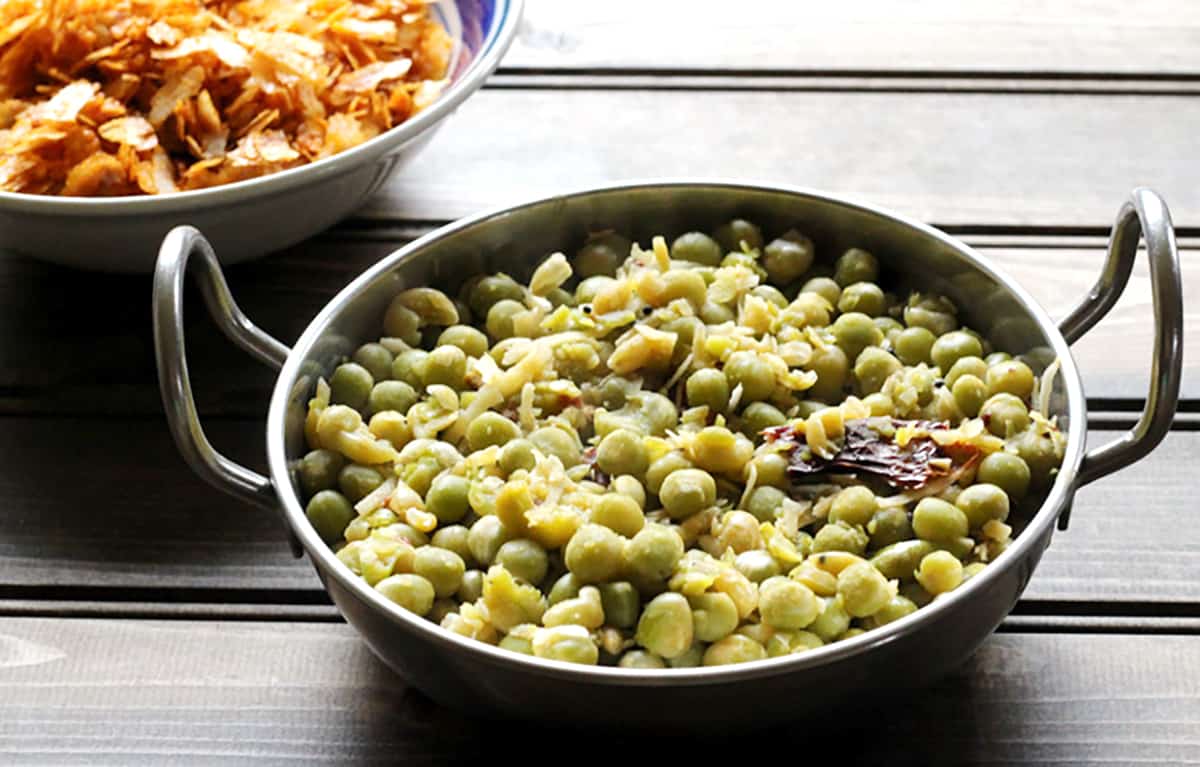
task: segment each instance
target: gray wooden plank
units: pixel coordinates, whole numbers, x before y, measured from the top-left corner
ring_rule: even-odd
[[[229,598],[251,603],[282,601],[310,604],[324,600],[309,562],[291,559],[277,519],[268,511],[243,505],[200,482],[177,455],[165,425],[156,419],[112,421],[81,418],[5,418],[0,435],[0,533],[0,598],[35,598],[47,590],[60,599],[85,600],[98,589],[141,601],[221,601],[230,589]],[[1057,535],[1026,592],[1027,600],[1114,605],[1148,603],[1200,604],[1200,544],[1189,534],[1196,487],[1194,457],[1200,449],[1200,431],[1173,432],[1155,453],[1132,467],[1083,489],[1077,498],[1070,530]],[[208,428],[213,443],[236,460],[261,469],[265,447],[261,422],[217,420]],[[1117,432],[1091,432],[1090,444],[1097,445],[1117,436]]]
[[[943,224],[1106,228],[1131,187],[1148,184],[1165,195],[1180,226],[1200,225],[1200,187],[1193,183],[1199,169],[1192,126],[1200,123],[1200,100],[1176,96],[1020,95],[906,93],[485,90],[466,102],[429,145],[363,209],[362,215],[378,219],[443,220],[494,206],[597,184],[642,177],[708,176],[802,185],[858,197],[921,219]]]
[[[692,0],[683,7],[676,3],[618,0],[596,3],[585,0],[527,0],[525,17],[516,43],[504,62],[504,69],[651,69],[816,72],[910,72],[1192,74],[1200,71],[1200,20],[1187,0],[1158,0],[1133,4],[1119,0],[1068,0],[1052,3],[1011,0],[977,3],[937,0],[897,3],[890,0],[847,0],[836,4],[747,0],[734,4],[718,0]]]
[[[8,321],[0,325],[0,413],[160,413],[148,308],[150,288],[149,279],[80,274],[22,259],[0,259],[0,301]],[[292,342],[327,300],[367,266],[409,240],[411,231],[350,232],[343,229],[257,263],[228,270],[233,293],[254,322],[286,342]],[[1104,399],[1141,399],[1145,396],[1152,327],[1147,268],[1139,262],[1129,288],[1110,316],[1075,346],[1089,397]],[[1053,317],[1062,317],[1091,286],[1103,263],[1104,244],[1095,238],[1063,237],[1052,240],[1010,236],[996,242],[986,236],[966,238],[1022,283]],[[189,292],[186,305],[189,356],[200,409],[205,413],[259,417],[265,410],[274,373],[237,350],[213,327],[196,292]],[[1200,294],[1200,250],[1188,246],[1183,251],[1186,320],[1184,397],[1200,399]]]
[[[374,659],[348,625],[13,619],[0,624],[0,754],[8,764],[214,764],[219,763],[476,764],[519,742],[536,753],[571,753],[600,742],[619,753],[682,761],[744,758],[749,742],[796,742],[807,757],[867,764],[1180,764],[1200,762],[1200,677],[1179,671],[1200,664],[1200,644],[1191,637],[1171,636],[1002,634],[991,637],[962,669],[933,687],[885,707],[868,701],[854,711],[845,730],[814,732],[801,723],[747,737],[732,733],[668,739],[623,732],[551,729],[535,723],[489,724],[435,706]]]

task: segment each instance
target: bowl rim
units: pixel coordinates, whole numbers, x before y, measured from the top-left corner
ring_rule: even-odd
[[[1080,375],[1067,342],[1047,313],[1020,284],[1003,272],[991,260],[951,235],[917,220],[851,198],[803,187],[716,178],[666,178],[631,180],[583,188],[491,209],[447,224],[384,256],[340,291],[317,313],[298,339],[278,375],[269,406],[266,437],[270,476],[290,527],[322,576],[331,576],[356,599],[406,631],[450,651],[467,652],[479,660],[565,680],[641,687],[706,685],[794,672],[856,656],[890,643],[949,614],[1027,558],[1071,501],[1086,439],[1086,407]],[[566,203],[569,199],[637,190],[703,188],[735,194],[765,192],[830,203],[890,221],[941,242],[965,258],[1007,290],[1043,330],[1060,362],[1059,372],[1067,392],[1067,446],[1059,473],[1041,506],[1012,544],[981,572],[959,588],[903,618],[860,635],[799,654],[723,666],[674,669],[639,669],[573,664],[514,653],[447,630],[390,602],[347,568],[310,525],[292,487],[284,440],[287,407],[303,361],[340,310],[403,262],[435,248],[444,239],[471,227],[501,224],[505,218],[542,205]]]
[[[515,39],[523,13],[524,0],[495,0],[491,22],[479,50],[464,71],[431,105],[403,123],[363,143],[314,162],[254,178],[206,188],[163,195],[146,195],[115,197],[68,197],[0,191],[0,209],[31,214],[91,216],[98,215],[137,215],[206,209],[281,193],[342,174],[383,157],[439,123],[479,89],[495,70]]]

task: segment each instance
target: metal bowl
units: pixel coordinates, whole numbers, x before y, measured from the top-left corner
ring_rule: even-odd
[[[430,140],[443,120],[484,83],[515,38],[524,0],[455,0],[429,6],[455,42],[450,85],[435,103],[404,123],[363,144],[317,162],[262,177],[216,187],[161,196],[105,198],[70,198],[0,192],[0,248],[43,260],[86,269],[130,273],[150,273],[161,239],[175,226],[189,224],[201,227],[221,254],[221,263],[230,264],[255,258],[301,241],[333,224],[359,207]]]
[[[306,552],[336,605],[376,654],[414,685],[441,703],[477,714],[516,715],[540,720],[698,727],[800,718],[865,695],[924,684],[958,665],[991,633],[1015,604],[1050,540],[1056,522],[1065,529],[1071,500],[1079,487],[1141,458],[1164,437],[1174,413],[1180,381],[1183,316],[1178,258],[1167,208],[1153,192],[1138,189],[1120,210],[1103,272],[1096,286],[1057,327],[1023,289],[981,254],[938,230],[864,204],[808,190],[698,181],[665,181],[621,185],[557,196],[479,215],[442,228],[387,256],[347,286],[316,316],[291,350],[258,330],[233,304],[211,248],[194,228],[175,229],[163,243],[154,282],[154,319],[162,395],[173,434],[186,460],[207,481],[245,500],[278,510],[292,534],[295,553]],[[735,215],[757,221],[769,232],[795,226],[813,237],[821,253],[856,245],[871,249],[886,267],[912,284],[946,293],[957,301],[971,326],[986,332],[998,349],[1057,357],[1061,363],[1050,406],[1069,437],[1062,467],[1051,487],[1025,514],[1013,545],[966,585],[909,616],[860,636],[798,655],[727,667],[663,670],[581,667],[519,655],[455,635],[390,603],[343,565],[307,522],[292,468],[305,451],[302,423],[317,376],[325,376],[362,341],[376,337],[385,305],[402,288],[421,285],[458,286],[466,277],[487,270],[526,276],[547,252],[577,247],[589,231],[610,228],[638,237],[708,228]],[[281,370],[271,399],[266,437],[270,479],[220,457],[205,439],[191,395],[183,346],[182,301],[186,265],[194,254],[205,301],[225,332],[239,346]],[[1156,328],[1153,375],[1145,412],[1133,430],[1111,444],[1085,452],[1086,400],[1069,346],[1105,315],[1125,287],[1143,232],[1151,267]]]

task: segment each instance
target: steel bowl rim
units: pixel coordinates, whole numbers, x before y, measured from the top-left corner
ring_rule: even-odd
[[[470,653],[483,662],[511,665],[532,673],[572,681],[646,687],[712,684],[794,672],[856,656],[897,640],[948,614],[1033,554],[1036,542],[1051,532],[1058,516],[1072,500],[1077,472],[1085,449],[1086,407],[1080,375],[1065,339],[1047,313],[1018,282],[999,269],[992,261],[958,239],[927,224],[880,207],[843,196],[804,187],[717,178],[686,178],[636,179],[588,187],[495,208],[447,224],[384,256],[340,291],[311,320],[280,371],[270,401],[266,434],[269,472],[290,527],[321,574],[335,577],[339,585],[379,614],[447,650]],[[341,310],[397,266],[436,245],[439,241],[472,227],[497,223],[531,208],[579,197],[646,189],[702,188],[783,194],[838,205],[887,220],[942,242],[1011,292],[1049,340],[1061,365],[1059,372],[1067,391],[1068,439],[1062,465],[1049,493],[1026,527],[994,562],[959,588],[902,619],[851,638],[799,654],[725,666],[665,670],[591,666],[546,660],[511,652],[449,631],[390,602],[348,569],[313,530],[292,487],[284,443],[286,411],[303,360]]]
[[[0,191],[0,210],[43,215],[78,216],[110,215],[123,216],[202,210],[284,193],[348,173],[398,150],[406,143],[440,126],[443,120],[479,89],[494,71],[516,37],[525,0],[496,0],[493,21],[478,53],[465,70],[431,105],[403,123],[359,145],[312,163],[250,179],[207,188],[162,195],[111,197],[67,197]]]

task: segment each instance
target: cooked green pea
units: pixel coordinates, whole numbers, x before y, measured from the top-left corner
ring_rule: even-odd
[[[599,583],[611,580],[620,573],[625,542],[624,538],[610,529],[601,525],[588,523],[582,526],[571,538],[564,551],[564,560],[567,568],[585,583]]]
[[[869,282],[858,282],[845,287],[842,291],[837,304],[838,310],[843,313],[856,312],[877,318],[885,309],[885,300],[883,292],[877,285]]]
[[[624,545],[623,560],[630,573],[648,581],[656,581],[664,579],[672,574],[676,565],[683,555],[684,543],[679,534],[671,528],[656,524],[648,524]]]
[[[766,650],[761,644],[748,637],[738,634],[731,634],[708,647],[703,656],[703,666],[714,666],[741,663],[764,659],[768,657]]]
[[[459,589],[456,594],[457,598],[463,603],[473,603],[480,599],[482,595],[484,574],[481,570],[474,569],[465,571]]]
[[[536,457],[534,453],[534,446],[531,441],[524,439],[516,439],[503,446],[498,459],[498,466],[508,475],[520,469],[528,471],[532,470],[536,464]]]
[[[879,345],[883,340],[883,334],[868,315],[857,312],[850,312],[839,316],[830,328],[838,345],[845,352],[848,359],[856,359],[865,348]]]
[[[878,280],[879,272],[879,265],[877,259],[869,252],[860,248],[851,248],[844,252],[835,263],[834,280],[843,287],[861,282],[874,282]]]
[[[540,628],[535,632],[532,644],[534,655],[545,659],[589,665],[595,665],[599,657],[599,651],[586,628],[576,625],[565,625],[546,628]]]
[[[416,549],[413,564],[413,572],[431,583],[438,598],[447,598],[458,591],[466,568],[463,559],[455,552],[429,545]]]
[[[693,437],[691,453],[698,467],[710,472],[721,473],[740,473],[743,466],[739,445],[743,444],[734,434],[724,427],[710,426],[703,429]],[[744,437],[739,438],[745,442]]]
[[[956,589],[963,581],[963,566],[957,557],[947,551],[936,551],[927,555],[922,559],[916,574],[916,580],[927,591],[935,596]]]
[[[762,233],[757,226],[743,219],[735,219],[717,228],[713,233],[713,237],[726,253],[742,251],[743,245],[752,250],[761,250],[763,243]]]
[[[396,411],[405,414],[418,400],[418,395],[412,386],[403,381],[395,380],[388,380],[375,384],[370,393],[367,406],[371,412],[377,413],[387,411]]]
[[[1055,444],[1050,437],[1039,433],[1034,428],[1020,434],[1010,442],[1010,446],[1015,449],[1018,455],[1029,468],[1034,485],[1041,486],[1045,485],[1050,478],[1052,471],[1058,467],[1061,459]]]
[[[768,363],[753,352],[734,352],[725,364],[724,373],[731,391],[740,384],[742,388],[741,402],[753,402],[767,399],[775,389],[776,383],[775,372]]]
[[[904,596],[897,594],[891,598],[884,607],[869,617],[864,625],[870,628],[875,628],[898,620],[914,612],[918,609],[917,605]]]
[[[908,514],[903,508],[890,508],[877,511],[867,525],[871,549],[880,549],[897,542],[907,540],[913,537],[913,532]]]
[[[958,359],[948,370],[944,371],[943,379],[946,385],[952,388],[959,378],[965,375],[971,375],[981,380],[985,378],[988,369],[986,363],[978,357],[971,356]]]
[[[414,389],[424,389],[424,384],[421,378],[421,370],[428,353],[419,349],[412,349],[397,355],[392,365],[392,377],[395,381],[404,382]]]
[[[487,313],[486,326],[488,335],[497,342],[514,336],[513,322],[514,316],[526,310],[525,306],[517,301],[505,299],[493,305]]]
[[[343,495],[352,503],[356,503],[383,483],[383,476],[373,468],[354,464],[345,466],[338,474],[338,486]]]
[[[573,599],[579,596],[580,591],[585,584],[574,573],[568,572],[556,579],[547,595],[548,604],[552,606],[568,599]]]
[[[702,665],[703,655],[709,645],[702,642],[696,641],[694,644],[677,657],[667,660],[667,665],[672,668],[694,668]]]
[[[834,280],[829,277],[814,277],[806,282],[800,289],[800,293],[812,293],[820,296],[826,300],[831,307],[835,307],[840,299],[841,291],[841,287]]]
[[[662,669],[667,667],[666,662],[658,656],[652,653],[641,650],[629,650],[622,655],[617,665],[621,668],[650,669]]]
[[[852,564],[841,571],[837,578],[837,592],[847,613],[851,616],[861,618],[871,615],[884,607],[891,598],[891,594],[888,583],[883,574],[867,561]]]
[[[725,323],[734,321],[735,315],[731,309],[722,305],[711,302],[706,302],[701,308],[700,313],[700,317],[705,324],[710,325],[720,325]]]
[[[968,520],[968,527],[972,530],[979,529],[986,522],[994,519],[1003,522],[1008,518],[1010,504],[1009,497],[1001,487],[986,483],[980,483],[964,489],[955,500],[955,505],[964,512]]]
[[[993,352],[984,358],[985,363],[990,367],[999,363],[1011,360],[1013,359],[1012,355],[1005,352]]]
[[[1006,452],[996,452],[986,457],[980,464],[977,474],[977,481],[998,486],[1006,492],[1012,502],[1020,502],[1027,494],[1031,479],[1031,473],[1029,467],[1020,456]]]
[[[306,515],[320,537],[328,544],[340,540],[347,525],[354,519],[355,515],[352,505],[342,494],[334,490],[322,490],[315,494],[309,501],[306,507]]]
[[[965,357],[981,358],[983,352],[981,343],[975,336],[964,331],[953,331],[940,336],[931,348],[931,356],[934,363],[943,371],[949,371],[956,361]]]
[[[973,375],[965,374],[959,376],[951,388],[951,392],[957,407],[966,417],[974,417],[978,415],[987,397],[987,388],[983,381]]]
[[[765,485],[759,485],[753,490],[747,500],[745,508],[761,522],[773,522],[787,497],[785,493],[776,487]]]
[[[467,362],[467,354],[459,347],[446,345],[435,348],[425,359],[421,373],[423,382],[428,386],[438,384],[447,386],[458,391],[463,388]]]
[[[615,280],[611,277],[602,275],[596,275],[582,280],[576,288],[575,295],[575,305],[580,306],[591,303],[600,291],[614,284]]]
[[[632,498],[616,493],[609,493],[600,498],[593,509],[591,516],[591,521],[597,524],[602,525],[626,537],[632,537],[645,525],[645,519],[641,506]]]
[[[491,446],[501,446],[521,436],[520,428],[511,420],[496,412],[485,412],[471,422],[467,429],[467,440],[471,451],[479,451]]]
[[[363,367],[355,363],[344,363],[335,369],[329,381],[330,391],[330,403],[335,404],[343,404],[361,411],[365,406],[374,384],[371,374]]]
[[[638,508],[644,510],[646,503],[646,493],[645,488],[641,481],[629,475],[621,475],[612,479],[610,489],[615,493],[626,497],[634,501]]]
[[[936,498],[929,497],[921,500],[913,512],[912,526],[914,531],[921,539],[937,542],[945,542],[966,536],[968,529],[968,521],[964,512],[949,502]]]
[[[724,413],[729,403],[730,388],[726,376],[721,371],[711,368],[705,368],[692,373],[688,378],[686,384],[686,393],[688,404],[693,407],[706,406],[714,413]]]
[[[430,581],[420,575],[404,573],[387,577],[377,583],[374,588],[388,599],[406,609],[420,616],[426,615],[432,608],[435,596],[435,590]]]
[[[846,612],[840,600],[835,597],[827,597],[822,599],[821,611],[817,618],[806,628],[825,642],[832,641],[850,628],[851,616]]]
[[[812,552],[837,551],[844,551],[859,555],[865,552],[869,540],[865,532],[860,529],[835,522],[831,522],[822,527],[813,538]]]
[[[554,427],[542,427],[531,432],[528,439],[538,450],[547,455],[557,457],[566,469],[576,465],[581,461],[581,451],[574,437],[562,429]]]
[[[784,454],[767,452],[756,455],[752,462],[756,472],[758,486],[784,487],[787,482],[786,474],[788,462]]]
[[[441,523],[452,523],[463,519],[469,508],[468,498],[470,483],[463,477],[443,473],[432,481],[425,498],[426,510],[435,515]]]
[[[693,464],[680,452],[672,451],[652,462],[646,473],[646,489],[657,496],[661,491],[662,484],[671,473],[679,469],[692,468]]]
[[[749,437],[756,440],[765,429],[784,425],[787,421],[786,416],[777,408],[765,402],[753,402],[746,407],[742,414],[742,431]]]
[[[538,584],[545,578],[549,565],[549,560],[545,549],[533,541],[525,539],[517,539],[507,541],[501,545],[497,551],[494,562],[502,565],[515,576],[531,584]]]
[[[778,285],[784,285],[797,279],[812,266],[814,258],[814,248],[812,240],[795,232],[790,238],[778,238],[766,245],[763,255],[763,266],[772,282]]]
[[[814,349],[808,366],[809,370],[817,374],[817,383],[806,393],[823,403],[838,403],[842,402],[843,392],[849,372],[849,359],[845,351],[837,346],[830,345],[823,348]]]
[[[775,287],[768,285],[759,285],[751,290],[751,294],[766,301],[775,305],[781,309],[787,308],[789,302],[783,293]]]
[[[336,487],[338,474],[345,464],[345,459],[339,454],[330,450],[318,449],[306,454],[297,467],[297,477],[304,497],[311,497],[321,490],[328,490]]]
[[[602,606],[606,625],[622,628],[632,628],[636,625],[639,615],[640,597],[635,587],[627,581],[599,584],[597,587],[600,593]]]
[[[753,549],[739,553],[734,561],[734,567],[751,581],[757,584],[767,579],[781,574],[781,569],[778,563],[770,553],[762,549]]]
[[[813,592],[804,584],[784,576],[778,576],[768,579],[760,585],[758,609],[763,622],[774,628],[784,630],[796,630],[806,628],[816,619],[822,610],[823,604]]]
[[[695,639],[706,642],[714,642],[730,634],[737,628],[740,618],[737,607],[731,597],[723,593],[715,592],[707,592],[687,598],[692,614],[693,634]]]
[[[508,651],[529,655],[533,655],[532,636],[520,636],[514,633],[510,633],[501,639],[497,646]]]
[[[583,278],[601,275],[612,276],[623,261],[630,255],[632,244],[630,240],[614,232],[604,232],[591,235],[585,244],[577,253],[573,263],[573,268],[576,274]]]
[[[442,472],[443,468],[435,458],[429,456],[425,456],[402,468],[401,479],[419,494],[423,495],[427,494],[435,478]]]
[[[416,344],[420,339],[420,317],[416,312],[402,305],[399,301],[393,300],[386,309],[382,324],[386,336],[398,338],[409,344]]]
[[[903,368],[900,361],[883,349],[878,347],[868,347],[859,354],[855,363],[854,374],[863,395],[879,392],[889,376]]]
[[[640,406],[642,415],[648,427],[650,436],[664,436],[668,429],[673,429],[678,423],[679,414],[673,402],[665,396],[655,392],[641,392],[633,398]]]
[[[664,479],[660,488],[659,497],[664,509],[672,519],[683,519],[707,508],[716,502],[716,482],[710,474],[700,469],[685,468],[673,472]]]
[[[900,360],[906,365],[914,366],[921,363],[932,363],[931,353],[933,345],[937,339],[933,333],[924,327],[909,327],[900,332],[896,338],[894,344],[895,351]]]
[[[385,347],[377,343],[367,343],[356,350],[352,358],[353,361],[368,371],[376,382],[388,379],[391,375],[391,370],[394,359],[394,355]]]
[[[980,410],[980,416],[988,429],[991,433],[1002,438],[1008,438],[1016,435],[1028,428],[1030,421],[1028,410],[1024,402],[1016,396],[1006,393],[1001,393],[992,396],[984,402]]]
[[[512,538],[511,534],[500,520],[493,515],[487,515],[479,518],[470,528],[468,542],[474,560],[481,565],[490,566],[494,561],[498,551],[503,544]]]
[[[475,316],[481,318],[486,317],[493,306],[501,300],[519,301],[524,299],[524,289],[511,278],[503,274],[484,276],[474,286],[471,290],[468,299],[468,305]]]
[[[439,336],[437,342],[438,347],[451,346],[460,349],[467,357],[479,358],[485,355],[488,351],[489,346],[487,336],[474,327],[467,325],[453,325],[444,329]]]
[[[433,534],[430,540],[431,545],[450,551],[458,555],[465,563],[470,564],[473,560],[469,545],[469,529],[462,525],[450,525],[440,528]]]
[[[682,654],[692,645],[694,634],[692,613],[687,599],[678,593],[667,592],[657,596],[647,604],[638,622],[635,639],[641,646],[665,659],[670,659]]]
[[[649,465],[649,456],[642,435],[626,429],[617,429],[603,438],[597,448],[596,463],[599,468],[610,475],[628,474],[635,476],[644,475]]]
[[[834,498],[829,509],[828,518],[830,522],[841,522],[849,526],[866,525],[878,509],[878,502],[876,496],[869,488],[862,486],[852,486],[843,489]]]
[[[958,325],[953,304],[942,297],[933,295],[915,295],[910,298],[903,312],[905,323],[910,327],[924,327],[936,335],[941,336],[954,330]]]
[[[899,541],[888,545],[874,555],[870,561],[888,579],[911,580],[916,569],[923,557],[935,550],[934,545],[927,541],[914,539]]]
[[[1032,397],[1035,383],[1035,378],[1033,372],[1025,363],[1014,360],[998,362],[988,368],[986,379],[988,394],[1008,393],[1027,401]]]
[[[720,245],[706,234],[693,231],[681,235],[675,239],[671,246],[670,251],[672,258],[714,267],[720,264],[723,253]]]

